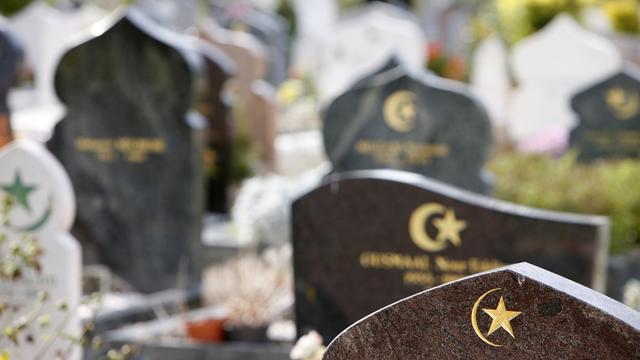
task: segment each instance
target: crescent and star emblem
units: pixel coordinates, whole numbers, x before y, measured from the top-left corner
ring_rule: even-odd
[[[383,109],[384,121],[391,129],[397,132],[408,132],[414,129],[417,112],[415,102],[416,95],[413,92],[405,90],[399,90],[391,94],[384,102]]]
[[[628,120],[637,114],[640,109],[640,95],[636,92],[627,92],[619,85],[608,90],[605,95],[605,100],[610,109],[619,120]]]
[[[431,252],[441,251],[447,247],[450,243],[457,247],[461,246],[461,241],[460,232],[467,227],[466,222],[456,218],[455,211],[437,203],[428,203],[418,207],[411,215],[409,223],[409,229],[410,235],[414,243],[420,248],[426,251]],[[428,234],[426,225],[431,222],[438,231],[435,239]],[[442,217],[435,217],[439,215]]]
[[[510,321],[522,314],[518,311],[507,310],[504,298],[501,296],[495,309],[482,309],[483,312],[491,317],[492,321],[489,329],[486,335],[483,334],[478,325],[477,320],[479,306],[486,296],[494,292],[501,290],[500,288],[495,288],[488,291],[479,297],[474,304],[471,313],[471,321],[473,329],[477,336],[484,342],[497,348],[504,345],[494,343],[487,338],[489,336],[499,329],[505,330],[511,337],[515,339],[515,335],[511,325]]]
[[[37,189],[37,187],[32,185],[26,185],[22,180],[20,172],[17,171],[12,184],[0,185],[0,188],[11,197],[15,204],[16,204],[23,208],[27,213],[31,214],[32,210],[29,203],[28,198],[31,193]],[[11,224],[9,228],[20,231],[35,231],[45,224],[48,220],[53,210],[53,197],[50,196],[45,210],[42,215],[36,218],[33,222],[21,225]]]

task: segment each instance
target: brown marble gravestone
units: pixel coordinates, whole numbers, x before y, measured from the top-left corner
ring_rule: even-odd
[[[526,261],[593,288],[603,290],[608,240],[608,220],[602,217],[584,216],[545,211],[514,205],[454,188],[411,173],[389,170],[375,170],[332,175],[317,188],[293,203],[293,250],[296,304],[296,323],[300,334],[314,328],[328,341],[352,323],[375,310],[423,290],[473,274],[506,265]]]
[[[382,309],[361,320],[346,330],[332,342],[324,356],[323,360],[392,359],[640,359],[640,313],[590,289],[530,264],[520,263],[484,273],[428,290]]]

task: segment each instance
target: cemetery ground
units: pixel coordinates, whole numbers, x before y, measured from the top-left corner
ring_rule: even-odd
[[[207,0],[1,0],[0,15],[0,360],[326,359],[640,359],[640,46],[640,1],[521,1]]]

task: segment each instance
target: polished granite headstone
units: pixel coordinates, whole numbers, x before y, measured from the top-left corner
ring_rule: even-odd
[[[571,146],[577,150],[579,159],[586,161],[602,158],[640,158],[640,74],[634,69],[628,68],[623,71],[598,83],[579,93],[573,97],[571,104],[574,110],[579,115],[579,122],[577,126],[571,133]]]
[[[334,340],[325,353],[323,360],[454,359],[640,359],[640,313],[599,293],[550,272],[526,263],[520,263],[471,277],[420,293],[378,311],[356,323]]]
[[[198,110],[206,117],[208,124],[205,139],[204,161],[206,176],[206,187],[207,191],[206,206],[207,211],[219,213],[226,213],[229,208],[227,192],[231,183],[232,163],[232,122],[229,102],[223,95],[225,85],[234,72],[234,66],[232,60],[216,47],[198,39],[200,50],[204,58],[204,71],[203,75],[205,85],[200,94],[198,102]]]
[[[295,308],[298,333],[303,334],[310,329],[318,330],[327,342],[354,322],[375,310],[423,290],[472,274],[509,264],[526,261],[598,290],[603,290],[609,234],[608,218],[543,211],[515,205],[454,188],[415,174],[390,170],[372,170],[333,175],[317,188],[293,203],[293,249],[296,303]]]
[[[414,172],[443,181],[452,185],[480,193],[489,193],[491,187],[487,180],[483,178],[482,169],[491,148],[491,126],[486,113],[477,100],[461,85],[423,73],[410,72],[394,58],[381,69],[361,80],[331,103],[323,114],[323,133],[325,148],[335,172],[369,169],[394,169]]]
[[[200,240],[203,195],[202,152],[202,120],[189,111],[195,101],[195,83],[194,78],[197,56],[179,48],[183,39],[156,26],[137,12],[131,10],[123,15],[117,15],[94,27],[89,39],[73,48],[62,57],[56,76],[56,88],[58,95],[67,108],[67,115],[56,127],[49,146],[65,167],[76,190],[78,213],[72,233],[81,241],[85,262],[101,262],[139,290],[149,292],[176,286],[177,274],[188,276],[193,250]]]
[[[10,88],[15,82],[19,72],[23,56],[23,52],[22,48],[4,25],[0,25],[0,148],[7,144],[13,139],[9,117],[9,110],[7,102],[7,96]]]

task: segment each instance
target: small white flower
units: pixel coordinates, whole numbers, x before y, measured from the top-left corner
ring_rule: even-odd
[[[325,348],[323,345],[323,339],[321,335],[315,331],[310,331],[309,333],[301,337],[297,342],[293,348],[290,354],[290,358],[293,360],[317,360],[321,359],[323,354],[324,354]]]

